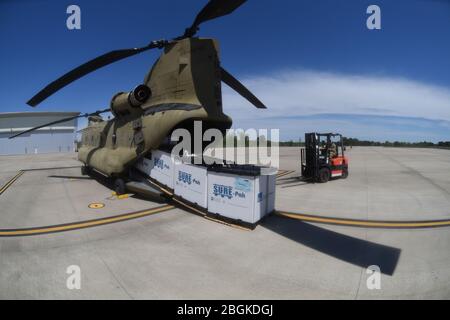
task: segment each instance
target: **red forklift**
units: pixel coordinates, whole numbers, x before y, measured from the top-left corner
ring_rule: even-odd
[[[303,179],[323,183],[328,182],[331,178],[335,178],[339,177],[344,179],[348,177],[348,159],[344,155],[345,148],[343,142],[342,134],[332,133],[305,133],[305,147],[301,149],[301,172]]]

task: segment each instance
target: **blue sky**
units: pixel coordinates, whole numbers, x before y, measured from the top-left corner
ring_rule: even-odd
[[[380,140],[433,141],[450,140],[450,0],[401,0],[391,1],[337,0],[296,1],[249,0],[233,14],[204,24],[198,35],[219,38],[222,64],[267,103],[268,110],[258,111],[230,90],[224,87],[224,110],[234,119],[235,128],[279,127],[282,140],[295,139],[306,131],[338,131],[353,137]],[[206,0],[165,0],[91,1],[0,0],[0,85],[2,96],[0,111],[51,111],[62,110],[86,112],[107,107],[114,92],[128,90],[139,84],[159,53],[155,50],[119,62],[99,70],[73,83],[45,101],[34,110],[24,103],[44,86],[72,68],[96,56],[115,49],[143,46],[152,40],[177,36],[189,25]],[[81,7],[81,30],[67,30],[66,25],[66,7],[75,3]],[[371,3],[381,7],[381,30],[367,30],[366,25],[366,9]]]

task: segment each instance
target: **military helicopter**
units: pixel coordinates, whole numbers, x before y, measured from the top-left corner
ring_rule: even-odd
[[[158,148],[176,128],[184,128],[192,132],[194,121],[202,121],[202,129],[216,128],[223,132],[231,127],[232,119],[222,111],[221,80],[245,98],[257,108],[266,108],[264,104],[234,77],[220,65],[218,43],[215,39],[195,37],[202,23],[231,13],[247,0],[210,0],[197,15],[191,26],[187,28],[183,34],[170,40],[154,40],[144,47],[111,51],[92,60],[70,71],[48,85],[26,103],[34,107],[65,86],[89,73],[112,63],[155,48],[162,49],[162,53],[144,78],[144,82],[128,92],[119,92],[112,97],[109,108],[47,123],[11,136],[13,138],[40,128],[82,117],[88,117],[88,125],[82,132],[81,146],[78,151],[78,158],[85,165],[82,170],[84,174],[93,169],[114,180],[120,185],[127,174],[128,168],[148,153]],[[110,111],[114,117],[106,121],[99,115]]]

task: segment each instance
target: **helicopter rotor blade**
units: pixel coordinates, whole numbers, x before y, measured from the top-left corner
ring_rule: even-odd
[[[221,80],[230,87],[255,106],[255,107],[264,109],[267,108],[260,100],[241,83],[228,72],[224,69],[221,66]]]
[[[136,48],[117,50],[112,51],[95,58],[68,72],[56,80],[49,84],[29,100],[27,104],[34,107],[59,90],[76,80],[98,69],[115,62],[140,53],[155,48],[162,48],[170,42],[164,40],[153,41],[146,46],[140,48]],[[174,39],[181,39],[194,36],[197,31],[200,24],[206,21],[214,19],[229,14],[246,2],[246,0],[210,0],[197,15],[192,25],[185,31],[184,35]]]
[[[39,129],[45,127],[73,120],[78,118],[87,117],[94,115],[97,115],[110,111],[110,108],[102,110],[96,111],[92,113],[86,113],[71,117],[65,118],[48,123],[29,129],[18,133],[9,137],[9,139],[13,139],[14,138],[22,135]]]
[[[65,74],[45,87],[28,101],[27,104],[33,107],[40,103],[51,95],[67,85],[91,72],[117,61],[140,53],[155,48],[160,48],[164,46],[165,42],[164,40],[152,41],[149,45],[139,48],[116,50],[109,52],[87,62]]]
[[[192,25],[187,30],[186,28],[185,34],[180,38],[192,37],[197,31],[200,24],[206,21],[230,14],[236,9],[246,2],[246,0],[210,0],[197,15]]]

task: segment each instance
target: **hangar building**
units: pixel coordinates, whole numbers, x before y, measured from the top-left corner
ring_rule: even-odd
[[[7,139],[12,135],[37,126],[64,118],[78,115],[78,112],[13,112],[9,113],[0,113],[0,155],[30,154],[41,153],[73,152],[75,149],[75,144],[77,125],[77,119],[42,128],[13,139]]]

